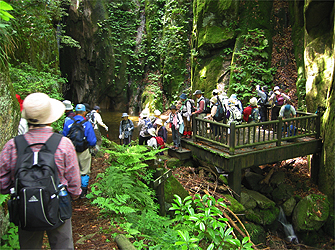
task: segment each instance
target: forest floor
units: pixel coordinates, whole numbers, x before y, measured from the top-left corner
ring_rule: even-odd
[[[114,250],[119,249],[114,239],[118,233],[125,233],[114,223],[113,218],[103,217],[100,213],[100,209],[87,199],[80,199],[73,202],[73,214],[72,218],[73,236],[75,249],[83,249],[87,250],[94,249],[107,249]],[[213,175],[206,171],[202,172],[197,169],[189,167],[183,167],[174,169],[173,174],[191,195],[195,194],[202,187],[209,187],[213,182]],[[308,191],[298,193],[303,197],[311,193],[319,193],[317,187],[311,183],[308,173],[307,158],[296,158],[294,162],[287,161],[283,161],[279,167],[287,167],[288,175],[287,183],[293,184],[292,177],[295,183],[299,182],[303,182],[310,187]],[[306,246],[302,244],[294,245],[284,240],[281,234],[268,232],[266,245],[258,246],[258,249],[300,249],[334,249],[335,245],[334,240],[326,237],[320,242],[320,247],[316,248]],[[94,184],[97,174],[104,172],[108,166],[105,162],[105,157],[93,158],[91,174],[90,185]],[[213,189],[208,188],[210,194],[217,198],[224,197],[219,188]]]

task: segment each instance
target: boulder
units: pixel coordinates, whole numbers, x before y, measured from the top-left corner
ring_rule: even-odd
[[[240,201],[243,206],[247,209],[254,209],[257,205],[257,204],[254,198],[252,198],[252,196],[247,193],[249,192],[243,191],[242,190],[241,195]]]
[[[230,195],[225,195],[225,198],[230,201],[231,204],[226,206],[230,209],[230,210],[236,214],[243,213],[245,211],[245,207]]]
[[[245,175],[245,179],[246,183],[245,186],[252,190],[259,191],[262,187],[263,186],[259,184],[264,178],[264,176],[262,175],[251,172],[246,172]]]
[[[278,186],[280,184],[284,183],[285,179],[285,175],[286,175],[284,172],[280,171],[276,172],[272,175],[270,182],[272,184]]]
[[[251,241],[256,245],[266,242],[266,233],[264,228],[260,225],[255,224],[251,222],[244,222],[244,225],[249,234],[251,238]],[[242,242],[242,238],[241,235],[238,235],[238,237]],[[245,231],[244,229],[240,227],[240,228],[244,233]]]
[[[279,214],[279,208],[277,207],[273,207],[269,209],[262,209],[256,208],[252,210],[247,210],[245,214],[246,215],[246,219],[251,221],[257,224],[262,225],[270,225],[274,223],[277,219]]]
[[[170,176],[166,181],[164,186],[165,198],[165,202],[170,204],[174,202],[173,200],[175,199],[174,194],[176,194],[181,197],[182,200],[188,196],[189,194],[180,183],[174,176]]]
[[[312,194],[307,196],[300,201],[298,203],[293,212],[292,220],[296,231],[315,231],[320,229],[325,223],[329,215],[329,206],[330,208],[329,202],[327,196],[323,195]]]
[[[259,208],[264,209],[269,209],[274,207],[276,203],[269,199],[265,196],[257,192],[252,190],[247,190],[246,188],[245,192],[250,196],[250,199],[253,199],[256,203]]]
[[[282,207],[284,212],[286,216],[291,216],[294,208],[295,207],[297,203],[294,197],[293,196],[290,198],[282,204]]]
[[[285,201],[290,198],[293,194],[294,192],[294,188],[292,186],[282,183],[283,184],[279,184],[279,186],[273,190],[272,195],[273,200],[277,202],[281,201]]]

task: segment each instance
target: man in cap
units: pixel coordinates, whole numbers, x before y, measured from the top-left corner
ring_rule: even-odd
[[[93,126],[95,134],[97,139],[96,148],[96,152],[99,151],[102,143],[102,140],[100,131],[98,125],[103,126],[107,133],[108,131],[108,127],[102,120],[100,113],[100,107],[98,106],[94,106],[92,111],[91,112],[91,117],[93,117]]]
[[[22,115],[29,122],[29,131],[23,135],[29,144],[45,143],[53,134],[51,124],[57,120],[63,115],[65,108],[64,104],[60,101],[51,98],[47,95],[42,93],[34,93],[27,96],[24,101]],[[75,199],[81,194],[80,183],[80,176],[78,163],[75,149],[71,141],[67,137],[62,137],[60,142],[54,155],[55,163],[58,169],[58,174],[60,183],[66,186],[69,194]],[[8,194],[10,189],[14,187],[14,180],[16,163],[18,158],[16,146],[13,138],[6,143],[0,155],[0,189],[3,194]],[[51,249],[74,249],[73,244],[71,219],[68,219],[59,227],[47,231],[49,242]],[[24,230],[19,227],[18,232],[21,249],[41,249],[43,241],[44,231],[28,231]],[[29,147],[35,152],[39,151],[42,145],[36,145]]]
[[[193,94],[197,99],[197,110],[193,112],[192,111],[192,115],[196,114],[200,118],[204,118],[206,114],[207,113],[204,113],[206,107],[206,103],[205,99],[201,90],[196,90]]]
[[[131,141],[132,137],[132,133],[134,129],[134,127],[133,123],[129,118],[128,120],[128,115],[127,113],[123,113],[122,115],[122,119],[120,123],[119,130],[119,139],[122,140],[123,140],[123,145],[129,145]]]
[[[65,122],[63,130],[63,135],[67,137],[70,133],[71,128],[75,121],[77,123],[82,123],[85,132],[85,136],[88,146],[85,150],[81,152],[77,152],[78,159],[80,168],[81,180],[81,187],[82,189],[81,198],[85,198],[88,190],[89,177],[91,166],[91,155],[89,149],[89,147],[93,147],[96,145],[97,140],[91,123],[85,120],[86,108],[84,104],[77,104],[75,111],[75,115],[72,119]]]

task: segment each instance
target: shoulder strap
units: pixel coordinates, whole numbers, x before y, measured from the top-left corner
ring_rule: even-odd
[[[45,144],[48,149],[49,149],[52,154],[54,154],[56,151],[61,140],[63,136],[62,135],[57,133],[53,133],[49,139],[47,140]]]
[[[28,148],[30,149],[28,149],[28,150],[32,152],[31,148],[30,148],[28,143],[24,137],[24,135],[19,135],[14,138],[14,139],[17,151],[17,154],[18,156],[23,154],[27,147]]]

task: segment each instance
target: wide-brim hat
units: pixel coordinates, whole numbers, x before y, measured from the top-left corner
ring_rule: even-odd
[[[159,116],[161,115],[161,112],[159,110],[155,110],[154,113],[154,115]]]
[[[158,125],[164,126],[163,125],[163,121],[160,119],[158,119],[154,122]]]
[[[218,89],[214,89],[212,92],[213,95],[217,95],[219,92],[219,90]]]
[[[175,105],[171,105],[169,109],[171,110],[174,109],[176,110],[177,109]]]
[[[193,94],[194,95],[202,94],[204,93],[200,90],[196,90]]]
[[[181,99],[186,100],[187,98],[186,94],[184,93],[183,93],[178,97]]]
[[[258,103],[257,98],[254,97],[250,99],[250,102],[251,106],[257,106],[257,101]]]
[[[126,113],[122,113],[122,118],[127,117],[128,117],[128,114]]]
[[[275,91],[280,89],[279,86],[275,86],[274,88],[274,92]]]
[[[63,103],[65,106],[65,110],[72,110],[73,109],[71,101],[68,100],[64,100]]]
[[[54,122],[60,118],[63,114],[65,110],[65,105],[61,101],[51,98],[47,95],[43,93],[34,93],[29,95],[24,99],[23,106],[22,117],[26,119],[30,124],[49,124]]]
[[[155,129],[156,128],[150,128],[149,130],[148,128],[148,133],[152,136],[156,136]]]
[[[145,118],[149,116],[149,113],[146,111],[142,111],[141,116],[141,117]]]

